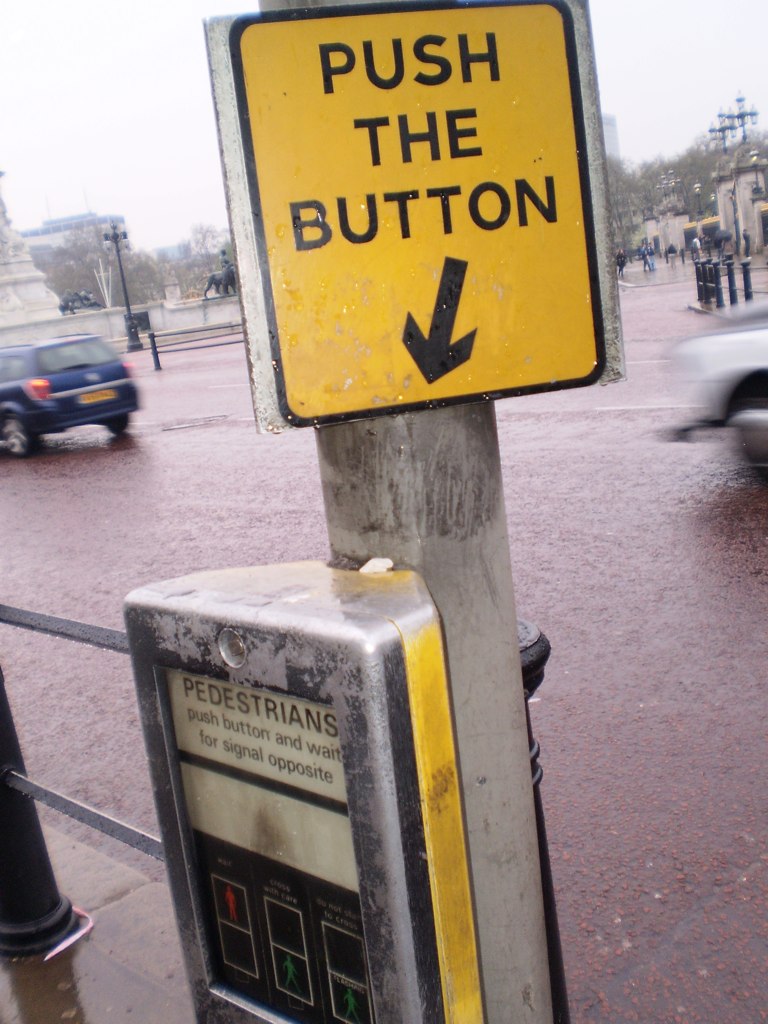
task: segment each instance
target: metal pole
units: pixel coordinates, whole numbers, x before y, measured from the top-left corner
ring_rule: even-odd
[[[412,568],[423,576],[442,618],[451,683],[467,827],[486,1024],[506,1024],[522,1020],[543,1024],[553,1021],[539,854],[519,651],[515,642],[516,620],[495,413],[491,402],[352,422],[320,428],[316,434],[329,537],[334,564],[355,567],[376,556],[391,558],[397,568]]]
[[[744,293],[745,302],[753,299],[753,294],[751,274],[751,258],[740,262],[741,264],[743,273]]]
[[[713,263],[714,282],[716,301],[716,308],[720,309],[725,307],[725,303],[722,283],[721,268],[721,262],[718,260]]]
[[[734,263],[732,259],[726,260],[726,266],[730,304],[733,305],[738,303],[738,296],[735,277]]]
[[[36,954],[51,949],[77,926],[77,918],[68,899],[59,893],[34,802],[6,786],[2,778],[9,769],[25,774],[25,768],[6,693],[2,673],[0,669],[0,746],[3,762],[0,772],[0,922],[0,956],[10,957]]]
[[[703,266],[703,290],[705,290],[705,302],[715,302],[715,268],[713,264],[712,259],[708,259]]]
[[[556,906],[554,882],[551,869],[541,788],[543,772],[538,762],[540,747],[533,735],[530,714],[529,701],[543,681],[545,666],[551,651],[551,646],[547,638],[532,624],[518,620],[518,642],[520,650],[528,732],[543,894],[554,1024],[570,1024],[566,981]]]
[[[160,363],[158,351],[156,343],[156,339],[154,331],[150,331],[148,335],[153,361],[155,371],[159,371],[163,368]]]
[[[143,349],[143,345],[140,339],[137,323],[132,313],[121,255],[121,237],[116,225],[113,221],[111,225],[112,230],[110,235],[105,233],[104,238],[105,242],[110,242],[114,245],[121,282],[126,313],[124,318],[125,320],[128,339],[127,351],[135,351]],[[122,238],[127,238],[127,235],[123,232]]]

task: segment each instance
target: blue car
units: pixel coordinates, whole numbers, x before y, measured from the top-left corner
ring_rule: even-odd
[[[37,449],[41,435],[60,432],[72,427],[88,424],[105,425],[114,436],[123,433],[128,426],[131,413],[138,408],[138,393],[127,366],[108,343],[95,335],[72,335],[25,345],[0,348],[0,439],[12,456],[25,458]]]

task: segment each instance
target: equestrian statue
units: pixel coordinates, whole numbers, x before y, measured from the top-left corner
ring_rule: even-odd
[[[214,287],[217,296],[225,296],[231,291],[234,295],[236,292],[236,273],[234,264],[222,252],[222,256],[221,260],[222,270],[210,274],[207,283],[204,293],[204,299],[208,299],[208,292]]]
[[[94,297],[92,293],[82,290],[77,292],[68,290],[62,294],[59,303],[59,310],[62,315],[70,314],[74,315],[78,310],[85,309],[99,309],[104,308]]]

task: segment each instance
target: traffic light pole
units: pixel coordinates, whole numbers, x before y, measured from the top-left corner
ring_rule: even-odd
[[[548,1023],[553,1020],[535,815],[511,569],[494,405],[490,403],[432,410],[328,426],[317,430],[318,454],[333,562],[340,566],[358,566],[373,557],[389,557],[397,569],[411,568],[422,575],[443,620],[467,827],[486,1024]]]

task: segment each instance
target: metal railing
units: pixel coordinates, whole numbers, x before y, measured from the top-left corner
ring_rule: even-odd
[[[160,348],[165,353],[174,354],[178,352],[196,351],[208,348],[225,346],[243,343],[242,322],[229,323],[210,325],[204,325],[181,330],[172,330],[157,332],[150,330],[148,336],[155,370],[162,370],[159,355]],[[216,332],[223,337],[229,334],[241,333],[239,337],[222,340],[215,340],[202,344],[190,344],[189,342],[202,341],[206,342],[206,336]],[[169,341],[170,337],[181,339],[176,341]]]
[[[0,748],[2,759],[0,766],[0,833],[3,837],[3,849],[0,858],[0,956],[28,955],[53,948],[79,924],[68,899],[60,894],[57,887],[35,805],[38,802],[160,861],[165,859],[161,839],[30,779],[27,775],[0,666]],[[125,632],[0,604],[0,623],[126,655],[130,653]]]

